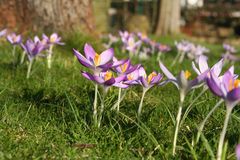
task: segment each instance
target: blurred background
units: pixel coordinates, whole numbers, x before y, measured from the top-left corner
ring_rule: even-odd
[[[115,33],[121,30],[127,30],[131,32],[137,31],[147,34],[163,35],[184,34],[213,43],[230,39],[232,44],[238,44],[238,38],[240,34],[240,0],[0,0],[0,29],[7,28],[18,32],[25,33],[33,31],[46,32],[60,31],[63,32],[78,31],[95,35],[99,35],[110,32]]]

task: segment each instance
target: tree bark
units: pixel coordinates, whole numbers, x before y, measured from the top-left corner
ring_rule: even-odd
[[[156,32],[157,35],[178,34],[180,30],[180,0],[161,0],[160,7],[159,18],[157,27]]]
[[[91,0],[0,0],[0,29],[5,27],[10,28],[17,28],[22,31],[31,30],[39,30],[52,31],[61,30],[63,31],[75,29],[83,29],[90,32],[94,31],[95,23],[94,25],[93,9]]]

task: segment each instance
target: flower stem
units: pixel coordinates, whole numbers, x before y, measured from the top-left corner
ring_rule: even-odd
[[[99,118],[98,123],[98,128],[100,128],[103,115],[104,107],[105,94],[107,93],[103,93],[102,99],[101,102],[101,106]]]
[[[15,56],[16,46],[14,44],[13,47],[12,54],[14,58]]]
[[[157,60],[158,62],[161,58],[162,52],[158,52]]]
[[[182,63],[185,56],[185,54],[186,53],[182,52],[178,62],[181,64]]]
[[[119,88],[118,97],[117,108],[117,112],[119,112],[121,99],[121,88]]]
[[[24,50],[22,53],[20,64],[23,64],[25,56],[26,54]]]
[[[181,118],[183,103],[185,98],[185,94],[180,94],[180,102],[178,110],[178,112],[175,125],[176,126],[175,129],[173,144],[173,155],[175,155],[176,151],[176,146],[178,135],[179,130],[179,126]]]
[[[217,155],[217,160],[221,160],[222,156],[222,152],[224,140],[227,129],[228,124],[229,120],[232,110],[233,107],[231,106],[227,106],[227,109],[225,119],[223,128],[221,133],[220,136],[218,148]]]
[[[98,96],[97,98],[98,89],[98,85],[96,83],[95,86],[95,93],[94,100],[93,113],[93,117],[94,125],[97,126],[97,100]]]
[[[222,104],[224,100],[221,99],[212,109],[205,118],[200,125],[199,129],[198,130],[197,136],[195,144],[197,144],[199,140],[201,133],[202,132],[206,122],[215,110]]]
[[[180,52],[178,52],[176,56],[171,65],[172,66],[173,66],[177,63],[176,62],[180,55]]]
[[[140,118],[142,109],[143,103],[144,98],[147,91],[147,89],[143,89],[143,91],[141,99],[138,110],[138,118]]]
[[[53,45],[51,45],[49,49],[49,53],[47,57],[48,67],[49,70],[51,67],[52,59],[52,55]]]
[[[33,60],[30,60],[29,63],[27,73],[27,80],[30,76],[31,68],[32,68]]]

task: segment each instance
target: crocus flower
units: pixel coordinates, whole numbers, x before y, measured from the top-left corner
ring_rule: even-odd
[[[123,43],[126,43],[130,35],[127,31],[119,31],[119,34]]]
[[[44,50],[44,46],[39,42],[36,42],[36,43],[30,39],[28,39],[25,44],[21,44],[22,48],[24,49],[28,56],[29,62],[30,62],[28,67],[27,78],[29,78],[32,65],[33,61],[33,60],[40,52]]]
[[[96,74],[103,71],[103,72],[108,70],[112,65],[112,61],[114,54],[114,50],[111,48],[104,51],[100,54],[96,53],[94,49],[93,49],[91,45],[87,44],[85,44],[84,49],[85,57],[79,52],[77,50],[73,49],[73,51],[75,55],[81,64],[86,67],[90,69]]]
[[[112,47],[113,44],[119,41],[119,38],[111,34],[108,34],[108,43],[105,43],[103,44],[105,48],[109,48]]]
[[[22,39],[21,35],[17,35],[14,33],[10,33],[12,34],[7,35],[7,39],[9,42],[10,43],[13,45],[17,45],[21,44],[22,40]]]
[[[201,83],[202,83],[205,78],[207,73],[208,73],[208,70],[196,78],[192,80],[187,80],[190,78],[191,74],[189,71],[181,71],[179,75],[176,77],[174,77],[170,71],[160,62],[160,67],[165,76],[167,77],[169,81],[173,83],[179,90],[180,94],[180,102],[176,119],[176,125],[174,137],[173,144],[173,155],[175,155],[177,139],[178,135],[179,127],[181,119],[182,111],[182,109],[186,94],[193,88],[197,86]]]
[[[2,37],[6,35],[7,31],[7,29],[4,29],[0,31],[0,37]]]
[[[236,156],[237,160],[240,160],[240,145],[239,143],[236,147]]]
[[[61,45],[64,45],[63,41],[62,43],[61,41],[61,37],[56,33],[54,33],[49,36],[51,37],[49,37],[44,34],[43,34],[42,38],[46,40],[44,41],[48,41],[46,42],[52,45],[55,44]]]
[[[198,58],[197,65],[198,65],[198,69],[196,66],[194,62],[192,62],[192,67],[197,74],[200,75],[204,73],[208,70],[212,70],[210,71],[212,72],[217,76],[219,76],[222,70],[223,64],[223,59],[222,59],[214,65],[213,66],[211,69],[209,67],[207,61],[208,58],[206,56],[202,55]]]
[[[119,60],[121,61],[117,60],[114,56],[113,59],[113,63],[112,67],[115,72],[117,72],[118,75],[121,75],[130,73],[137,69],[139,65],[137,65],[133,66],[131,63],[130,59],[124,60]]]
[[[151,41],[149,37],[145,34],[140,32],[138,32],[137,35],[138,38],[142,41],[147,44]]]
[[[138,117],[140,117],[142,109],[143,101],[145,95],[148,90],[152,87],[159,84],[163,76],[161,74],[154,71],[151,74],[147,75],[145,69],[142,67],[140,67],[138,71],[139,71],[139,84],[142,85],[143,89],[142,97],[139,105],[138,112]]]
[[[232,46],[228,44],[224,43],[223,46],[224,50],[228,53],[235,53],[236,51],[236,49]]]
[[[221,133],[220,136],[218,147],[217,156],[217,160],[221,160],[222,154],[223,145],[225,136],[227,129],[229,119],[231,115],[232,110],[240,101],[240,80],[236,79],[236,77],[233,73],[233,67],[231,67],[222,77],[218,77],[213,73],[211,73],[209,78],[207,78],[207,82],[208,86],[212,92],[212,93],[221,98],[225,101],[226,106],[226,110],[227,110],[223,128]]]
[[[134,37],[132,36],[130,36],[125,44],[126,48],[126,50],[128,50],[130,54],[130,58],[131,57],[135,54],[137,53],[138,49],[141,45],[141,41],[135,41]]]
[[[114,77],[112,72],[110,71],[105,71],[107,72],[102,72],[97,76],[87,72],[82,72],[82,75],[86,78],[92,81],[101,85],[107,89],[111,86],[114,86],[122,88],[127,88],[128,86],[128,85],[121,83],[119,82],[121,82],[125,79],[125,75],[117,76],[119,77]]]

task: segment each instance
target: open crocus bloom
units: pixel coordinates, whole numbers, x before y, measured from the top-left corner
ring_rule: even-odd
[[[51,37],[49,37],[44,34],[43,34],[42,38],[46,40],[49,44],[53,44],[64,45],[63,41],[62,43],[61,41],[61,37],[57,35],[59,34],[56,33],[54,33],[49,36]]]
[[[101,85],[106,88],[110,87],[111,86],[115,86],[121,88],[127,88],[130,86],[122,83],[121,82],[125,79],[125,75],[117,76],[119,77],[114,77],[112,72],[111,71],[103,72],[100,73],[99,76],[83,71],[82,74],[84,77]]]
[[[127,31],[119,31],[119,34],[123,43],[126,43],[130,35]]]
[[[21,43],[22,39],[21,35],[17,35],[14,33],[12,33],[7,36],[7,40],[13,45],[17,45]]]
[[[151,41],[149,37],[147,36],[148,35],[140,32],[138,32],[137,35],[138,38],[145,43],[147,43],[147,44]]]
[[[117,73],[121,75],[122,74],[127,74],[132,72],[138,68],[140,66],[138,65],[132,66],[134,65],[132,65],[130,60],[129,59],[125,60],[122,60],[118,61],[114,56],[113,61],[113,70],[117,72]]]
[[[209,67],[207,61],[207,57],[203,55],[201,55],[198,59],[197,63],[198,65],[198,69],[196,66],[194,62],[192,62],[192,66],[195,72],[199,75],[203,74],[204,73],[208,70],[209,70]],[[222,59],[214,65],[213,66],[210,70],[212,72],[217,76],[219,76],[222,70],[223,64],[223,59]]]
[[[142,67],[140,67],[139,70],[139,82],[143,87],[148,89],[154,86],[154,85],[158,85],[160,82],[163,76],[161,74],[154,71],[148,75],[146,73],[145,69]]]
[[[236,79],[236,75],[233,74],[233,69],[229,69],[229,70],[225,72],[223,76],[219,77],[218,77],[213,73],[210,74],[210,77],[207,78],[207,84],[211,91],[216,95],[220,97],[226,101],[227,106],[233,106],[237,104],[240,100],[240,80]]]
[[[208,70],[207,70],[199,75],[194,79],[193,80],[189,80],[191,73],[188,71],[181,71],[179,75],[176,77],[174,77],[170,71],[160,62],[160,67],[162,71],[171,83],[172,82],[180,91],[181,89],[182,94],[185,94],[194,87],[197,86],[203,82],[208,72]]]
[[[236,154],[237,160],[240,160],[240,145],[239,143],[236,147]]]
[[[25,44],[21,44],[22,48],[24,49],[27,54],[30,61],[38,54],[45,49],[45,45],[44,47],[40,42],[35,42],[37,43],[33,42],[30,38],[29,40],[27,40]]]
[[[141,41],[135,41],[134,37],[132,36],[130,36],[125,44],[126,46],[126,50],[130,51],[131,52],[135,52],[140,45],[141,45]]]
[[[87,44],[85,44],[84,49],[85,57],[79,52],[77,50],[73,49],[73,51],[76,56],[81,64],[86,67],[89,68],[95,72],[93,73],[98,73],[103,71],[103,72],[108,70],[111,66],[112,68],[112,61],[114,54],[114,50],[111,48],[104,51],[100,54],[96,53],[94,49],[93,49],[91,45]]]
[[[39,40],[41,39],[37,36],[35,36],[34,39],[34,43],[39,43],[37,42],[41,43],[42,46],[44,46],[44,49],[48,49],[49,47],[48,41],[45,39]]]
[[[2,37],[6,35],[7,31],[7,29],[4,29],[0,31],[0,37]]]

